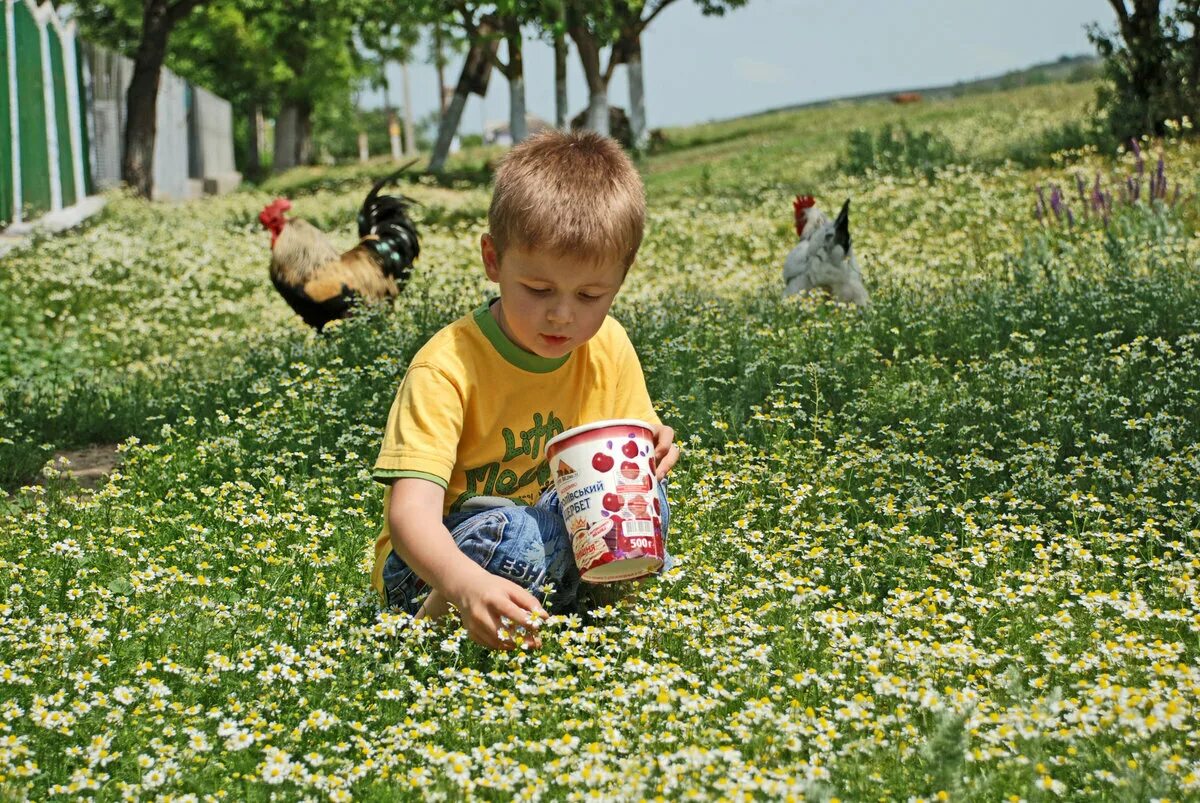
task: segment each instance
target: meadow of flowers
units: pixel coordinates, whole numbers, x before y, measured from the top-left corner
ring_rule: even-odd
[[[1036,186],[1133,170],[1134,154],[1081,154],[1050,170],[1024,171],[992,161],[1011,139],[1084,113],[1087,88],[1043,88],[910,108],[852,107],[785,113],[670,133],[681,146],[647,162],[650,210],[646,245],[614,310],[638,345],[652,394],[684,447],[671,481],[673,570],[617,605],[549,620],[541,652],[485,653],[449,623],[429,625],[381,609],[368,589],[369,551],[381,521],[380,488],[368,477],[388,407],[408,359],[425,338],[490,292],[475,254],[488,199],[486,188],[412,184],[423,221],[420,270],[393,312],[364,315],[317,339],[289,311],[266,281],[266,239],[254,219],[265,192],[164,208],[118,198],[93,226],[5,258],[0,275],[0,459],[12,480],[35,475],[54,446],[120,436],[123,464],[95,494],[81,496],[53,463],[41,468],[45,481],[0,495],[0,799],[205,800],[655,800],[1179,800],[1200,797],[1200,214],[1200,147],[1186,142],[1141,142],[1148,159],[1163,151],[1182,192],[1177,204],[1116,205],[1107,226],[1058,227],[1035,217]],[[780,300],[779,266],[792,243],[791,195],[806,190],[828,208],[851,196],[854,241],[875,304],[865,312],[812,299]],[[916,130],[932,126],[978,160],[927,176],[839,175],[838,151],[851,129],[903,118]],[[321,186],[296,199],[296,210],[348,242],[361,189]]]

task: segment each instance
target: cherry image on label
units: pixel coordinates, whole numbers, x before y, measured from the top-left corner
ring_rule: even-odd
[[[622,453],[628,458],[633,458],[637,456],[639,451],[637,443],[632,440],[628,440],[622,447]]]
[[[614,461],[612,457],[602,452],[597,452],[592,459],[592,466],[596,471],[605,472],[609,471],[614,466]]]
[[[628,479],[633,480],[638,478],[640,472],[636,463],[626,461],[622,462],[620,471],[622,476]]]
[[[621,541],[622,535],[622,520],[618,517],[611,518],[612,526],[603,536],[604,541],[609,551],[600,562],[601,564],[609,562],[615,559],[615,553]]]
[[[622,504],[621,499],[616,493],[606,493],[602,500],[602,504],[605,509],[611,512],[615,512],[620,509]]]
[[[661,516],[661,509],[659,500],[656,495],[653,499],[653,507],[656,515]]]

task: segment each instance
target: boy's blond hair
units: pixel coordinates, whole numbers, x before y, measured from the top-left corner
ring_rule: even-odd
[[[628,272],[643,239],[645,208],[643,184],[632,162],[616,141],[590,131],[568,132],[553,130],[535,135],[508,151],[497,170],[493,195],[488,215],[490,231],[497,253],[502,257],[509,246],[571,255],[598,263],[619,259]]]

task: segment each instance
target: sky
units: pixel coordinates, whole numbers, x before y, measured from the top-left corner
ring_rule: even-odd
[[[651,128],[720,120],[783,106],[836,97],[936,85],[987,77],[1060,57],[1094,52],[1085,32],[1089,22],[1115,27],[1115,15],[1106,0],[805,0],[750,0],[745,7],[720,17],[704,17],[691,0],[678,0],[658,16],[642,36],[647,119]],[[553,49],[527,33],[524,46],[527,112],[554,122]],[[472,96],[464,112],[459,132],[480,132],[483,123],[508,120],[508,85],[502,74],[493,71],[486,99]],[[429,114],[437,104],[437,77],[432,66],[417,62],[409,66],[412,103],[417,119]],[[586,84],[573,46],[568,61],[568,100],[572,116],[586,106]],[[608,90],[610,103],[628,108],[629,98],[624,66],[618,68]],[[402,103],[399,66],[392,65],[392,103]],[[359,101],[368,108],[383,105],[381,91],[364,92]],[[462,58],[446,67],[447,84],[455,84]]]

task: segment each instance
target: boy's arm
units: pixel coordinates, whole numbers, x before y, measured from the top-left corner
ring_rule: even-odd
[[[388,513],[392,548],[407,566],[458,609],[464,625],[473,641],[493,649],[511,649],[516,645],[510,641],[502,642],[497,633],[502,626],[500,617],[504,616],[517,624],[525,624],[533,613],[544,619],[548,615],[532,594],[509,580],[489,573],[459,550],[441,517],[445,491],[437,484],[423,479],[400,478],[393,486]],[[535,634],[532,645],[540,646]]]

